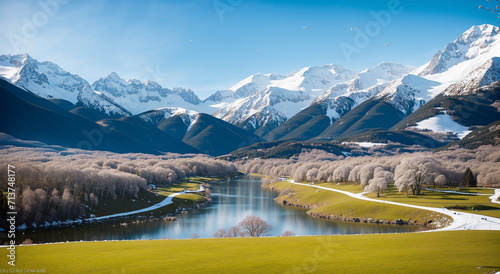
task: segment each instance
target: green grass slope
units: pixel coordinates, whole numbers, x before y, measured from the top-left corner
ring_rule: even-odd
[[[392,234],[294,237],[198,239],[194,240],[164,240],[68,243],[17,247],[16,265],[17,269],[44,269],[49,273],[300,273],[304,272],[327,273],[480,273],[500,271],[500,263],[498,256],[500,249],[500,231],[452,231],[448,232]],[[3,254],[7,253],[6,248],[1,248]],[[3,263],[8,258],[4,254]],[[4,268],[8,268],[6,262]]]

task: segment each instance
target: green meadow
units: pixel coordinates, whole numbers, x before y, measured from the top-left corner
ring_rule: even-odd
[[[415,222],[419,224],[423,224],[431,220],[434,226],[438,222],[442,227],[450,222],[451,218],[443,214],[430,211],[400,206],[361,200],[350,197],[344,194],[327,190],[298,185],[284,181],[282,182],[274,183],[267,186],[269,188],[273,188],[281,191],[287,188],[290,188],[290,194],[279,196],[276,200],[279,204],[285,201],[289,204],[299,205],[309,207],[309,214],[324,216],[331,216],[351,218],[369,218],[390,221],[401,220]],[[362,188],[358,185],[348,185],[318,184],[322,186],[341,189],[346,191],[361,192],[355,190]]]
[[[500,218],[500,204],[492,203],[488,196],[494,194],[494,190],[489,188],[474,187],[472,188],[444,187],[436,188],[436,190],[453,191],[458,191],[464,193],[472,193],[489,194],[487,195],[468,195],[453,193],[449,193],[425,190],[422,190],[422,195],[414,195],[410,194],[408,198],[404,192],[399,192],[391,182],[387,189],[377,198],[375,193],[366,194],[367,197],[384,200],[415,205],[442,208],[446,208],[459,211],[478,214]],[[322,183],[316,185],[357,193],[363,192],[363,188],[358,184],[346,184]]]
[[[304,272],[329,273],[486,273],[500,271],[500,231],[450,231],[448,232],[434,232],[390,234],[289,237],[203,239],[178,240],[155,240],[100,242],[82,242],[28,246],[17,247],[16,269],[44,269],[49,273],[300,273]],[[6,253],[6,248],[2,248],[2,253]],[[3,254],[4,266],[7,265]]]

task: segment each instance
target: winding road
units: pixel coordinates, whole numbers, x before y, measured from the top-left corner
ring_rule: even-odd
[[[367,192],[359,193],[354,193],[310,184],[298,183],[293,180],[289,180],[287,181],[293,184],[305,186],[337,192],[344,194],[357,199],[381,203],[391,204],[395,205],[408,207],[432,211],[444,214],[450,216],[453,220],[452,224],[443,228],[430,231],[468,230],[500,230],[500,218],[491,217],[482,215],[461,212],[450,210],[443,208],[437,208],[422,206],[406,204],[401,203],[370,198],[363,196]],[[500,189],[495,189],[495,194],[491,197],[498,197],[500,194]]]

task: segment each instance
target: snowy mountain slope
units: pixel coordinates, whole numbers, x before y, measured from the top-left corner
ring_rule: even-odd
[[[335,120],[339,118],[346,113],[346,107],[348,107],[342,103],[348,98],[354,102],[347,110],[348,111],[353,107],[361,103],[379,93],[388,86],[390,82],[399,78],[415,69],[414,67],[391,63],[381,63],[375,67],[367,69],[358,74],[355,78],[347,82],[336,85],[329,89],[322,95],[317,98],[315,102],[323,105],[327,110],[327,116]]]
[[[164,120],[174,116],[179,116],[187,127],[190,127],[195,120],[199,113],[195,111],[189,110],[182,108],[172,108],[169,107],[148,111],[137,115],[135,115],[144,121],[154,126],[157,126]]]
[[[436,81],[440,84],[427,89],[428,94],[435,98],[430,105],[421,111],[415,112],[397,124],[394,128],[401,129],[411,128],[416,129],[427,121],[442,121],[443,115],[449,115],[451,121],[458,125],[468,127],[485,125],[500,118],[498,108],[493,104],[500,99],[498,84],[500,80],[500,28],[492,25],[481,25],[472,27],[436,54],[430,62],[413,72],[428,80]],[[439,132],[438,127],[432,127],[432,131]]]
[[[415,69],[413,67],[390,63],[381,63],[378,66],[364,70],[348,81],[337,84],[327,90],[313,101],[313,103],[291,119],[286,122],[281,126],[270,132],[264,137],[268,140],[289,139],[305,139],[315,134],[318,135],[324,130],[334,121],[338,119],[347,113],[356,106],[377,94],[381,91],[393,80]]]
[[[296,114],[302,109],[310,105],[313,100],[327,89],[336,84],[347,81],[356,76],[356,72],[350,70],[338,65],[326,65],[319,67],[307,67],[292,73],[287,76],[283,76],[274,74],[256,74],[246,79],[231,88],[232,93],[227,91],[214,94],[213,99],[217,96],[223,100],[231,98],[236,99],[234,102],[227,103],[220,109],[214,113],[214,116],[222,119],[230,123],[253,132],[263,127],[267,128],[258,134],[262,136]],[[251,96],[243,98],[239,98],[251,92],[255,92]]]
[[[441,114],[426,119],[418,122],[415,128],[420,129],[427,130],[431,130],[431,131],[444,133],[451,132],[457,134],[460,139],[464,138],[470,132],[467,127],[461,125],[452,119],[451,115],[445,114]]]
[[[447,78],[451,80],[459,79],[465,73],[459,73],[453,77],[456,72],[467,70],[471,71],[475,67],[477,67],[489,59],[498,56],[500,48],[500,28],[492,25],[485,24],[472,27],[466,31],[454,41],[450,43],[442,50],[437,52],[433,57],[431,61],[415,72],[421,76],[436,75],[436,78]],[[442,74],[450,70],[451,68],[453,71],[443,75]],[[460,69],[454,67],[460,64]]]
[[[404,113],[408,115],[417,109],[430,99],[441,93],[451,86],[458,83],[454,91],[450,91],[448,95],[456,94],[459,90],[478,87],[499,80],[498,63],[498,58],[500,55],[500,28],[492,25],[482,25],[471,27],[454,41],[450,43],[441,51],[435,54],[431,61],[402,78],[395,81],[381,92],[378,97],[385,97],[388,102],[390,102]],[[409,107],[413,104],[413,108]]]
[[[44,98],[57,98],[66,100],[74,104],[82,105],[88,108],[96,110],[106,115],[117,116],[131,115],[129,112],[114,102],[113,100],[91,90],[89,82],[78,76],[65,71],[56,64],[49,62],[39,62],[31,57],[27,54],[20,55],[0,55],[0,75],[7,79],[15,85],[31,92]]]
[[[205,153],[213,155],[222,155],[239,148],[257,142],[265,141],[255,135],[210,115],[180,108],[163,108],[146,112],[135,116],[173,137],[186,143],[196,148]]]
[[[390,103],[399,110],[406,115],[410,114],[434,97],[430,90],[435,87],[440,85],[441,83],[429,80],[422,77],[411,74],[408,74],[393,82],[381,92],[374,97],[379,98]]]
[[[104,128],[99,124],[63,109],[45,99],[12,84],[6,81],[0,80],[0,112],[1,117],[8,117],[5,122],[0,123],[0,132],[6,133],[22,140],[32,140],[54,145],[90,150],[110,151],[120,153],[138,153],[161,154],[161,152],[188,153],[197,152],[197,150],[172,138],[166,139],[170,136],[163,136],[155,140],[148,138],[147,133],[143,127],[129,128],[135,135],[116,130]],[[99,137],[99,142],[94,139],[89,139],[88,132],[107,132]]]
[[[457,95],[464,95],[473,92],[479,88],[484,87],[490,84],[500,80],[500,57],[494,57],[487,61],[482,65],[468,74],[464,79],[456,83],[451,85],[444,91],[444,95],[450,96]]]
[[[117,73],[114,72],[94,82],[92,86],[94,90],[101,92],[116,102],[129,110],[133,115],[138,114],[149,110],[167,107],[179,107],[198,110],[197,106],[201,101],[192,90],[183,88],[167,89],[162,87],[157,83],[153,81],[147,81],[143,83],[138,80],[123,80]]]
[[[317,98],[317,101],[327,98],[334,98],[351,93],[368,89],[377,86],[383,85],[397,79],[406,74],[414,70],[416,68],[409,66],[407,66],[400,64],[383,62],[375,67],[366,69],[358,74],[350,81],[335,85],[329,89],[322,95]]]
[[[107,115],[107,116],[114,117],[129,116],[132,114],[122,107],[106,96],[102,94],[91,89],[90,86],[85,86],[79,93],[77,97],[78,102],[77,102],[76,106],[86,106],[84,107],[92,106],[92,109],[96,110]]]
[[[351,136],[371,130],[390,129],[405,129],[409,126],[414,126],[421,121],[432,118],[437,115],[442,115],[441,111],[431,111],[426,106],[425,111],[419,111],[416,115],[412,115],[431,100],[434,106],[436,102],[433,98],[440,97],[438,104],[445,106],[454,121],[464,126],[480,125],[491,120],[480,113],[488,113],[489,116],[498,117],[498,112],[488,105],[499,99],[496,92],[481,92],[487,96],[487,100],[477,97],[454,97],[446,100],[447,96],[479,92],[482,85],[498,81],[498,58],[500,54],[500,28],[490,25],[483,25],[472,27],[446,46],[445,49],[436,53],[430,62],[408,74],[392,82],[380,92],[364,104],[358,106],[343,117],[338,120],[323,132],[320,137],[324,139],[330,139],[345,136]],[[442,121],[441,117],[425,121]],[[473,106],[478,109],[473,109],[467,106]],[[468,118],[460,117],[468,114]],[[390,117],[386,113],[391,113]]]

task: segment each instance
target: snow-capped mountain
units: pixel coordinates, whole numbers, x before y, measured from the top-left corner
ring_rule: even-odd
[[[100,112],[109,115],[107,116],[112,116],[116,115],[121,116],[128,116],[132,114],[121,106],[116,103],[112,100],[99,92],[92,90],[90,86],[85,86],[79,93],[77,97],[78,102],[76,106],[81,105],[88,107],[89,106],[94,106],[91,108]]]
[[[440,82],[429,80],[425,78],[411,74],[408,74],[393,82],[388,86],[383,91],[376,95],[376,98],[382,98],[393,105],[397,109],[407,116],[422,106],[434,97],[430,90],[440,85]]]
[[[428,101],[452,86],[451,90],[442,95],[453,95],[465,93],[469,90],[500,80],[498,66],[498,59],[500,55],[500,28],[492,25],[473,26],[444,48],[435,54],[431,61],[402,78],[395,81],[376,96],[387,101],[407,115],[413,112]]]
[[[213,115],[230,123],[251,131],[254,131],[262,127],[267,127],[267,132],[276,127],[309,105],[316,97],[320,95],[333,85],[350,80],[356,76],[356,72],[337,65],[327,65],[318,67],[307,67],[292,73],[287,76],[283,76],[275,74],[257,74],[247,78],[233,87],[228,91],[221,92],[214,94],[211,100],[222,99],[218,101],[237,99],[236,101],[226,104]],[[254,93],[251,96],[240,98],[251,93]],[[262,136],[265,132],[257,134]]]
[[[236,149],[256,143],[264,140],[253,134],[210,115],[180,108],[162,108],[143,113],[135,116],[175,138],[184,142],[192,146],[205,153],[216,155],[226,154]]]
[[[442,50],[437,52],[433,57],[431,61],[418,70],[420,76],[444,73],[453,67],[460,64],[460,70],[454,67],[453,72],[469,70],[474,67],[477,67],[492,57],[498,56],[498,52],[500,40],[499,34],[500,28],[489,24],[483,24],[485,25],[474,26],[467,30],[454,41],[450,43]],[[460,75],[456,75],[454,79],[464,75],[464,72]]]
[[[54,63],[46,61],[44,62],[39,62],[31,57],[27,54],[22,54],[18,55],[0,55],[0,76],[4,77],[17,86],[30,91],[44,98],[57,98],[66,100],[74,104],[79,104],[91,109],[97,110],[109,116],[123,116],[130,115],[129,112],[114,102],[113,100],[91,90],[90,85],[87,81],[77,75],[67,72]]]
[[[493,57],[481,66],[471,72],[462,80],[448,87],[444,92],[445,95],[465,95],[478,90],[478,88],[486,86],[500,80],[500,57]]]
[[[184,124],[190,127],[197,117],[199,113],[195,111],[189,110],[182,108],[173,108],[167,107],[164,108],[153,110],[142,113],[136,116],[147,122],[152,125],[157,126],[164,120],[174,116],[177,116],[181,118]]]
[[[340,117],[357,105],[372,97],[380,92],[385,88],[393,81],[414,70],[415,68],[410,66],[406,66],[401,64],[391,63],[384,62],[372,68],[367,69],[361,72],[349,81],[335,85],[329,89],[323,94],[315,99],[315,103],[321,104],[327,111],[327,116],[334,120]]]
[[[94,82],[92,86],[94,90],[101,92],[111,98],[134,114],[138,114],[149,110],[167,107],[182,107],[188,109],[197,109],[197,105],[202,101],[198,97],[192,90],[183,88],[168,89],[164,88],[154,81],[147,81],[143,83],[141,81],[132,79],[127,80],[123,79],[116,73],[112,73]]]
[[[221,102],[233,102],[234,100],[243,98],[251,96],[257,92],[263,90],[272,83],[271,81],[283,79],[285,77],[280,75],[274,74],[264,74],[258,73],[248,77],[227,90],[221,90],[216,92],[204,100],[206,102],[216,103]]]
[[[364,70],[351,79],[347,81],[334,85],[319,96],[307,107],[278,127],[272,130],[263,137],[269,140],[306,140],[310,138],[315,137],[324,131],[328,126],[348,113],[357,106],[380,92],[393,80],[415,69],[413,67],[390,63],[381,63],[378,66]]]

